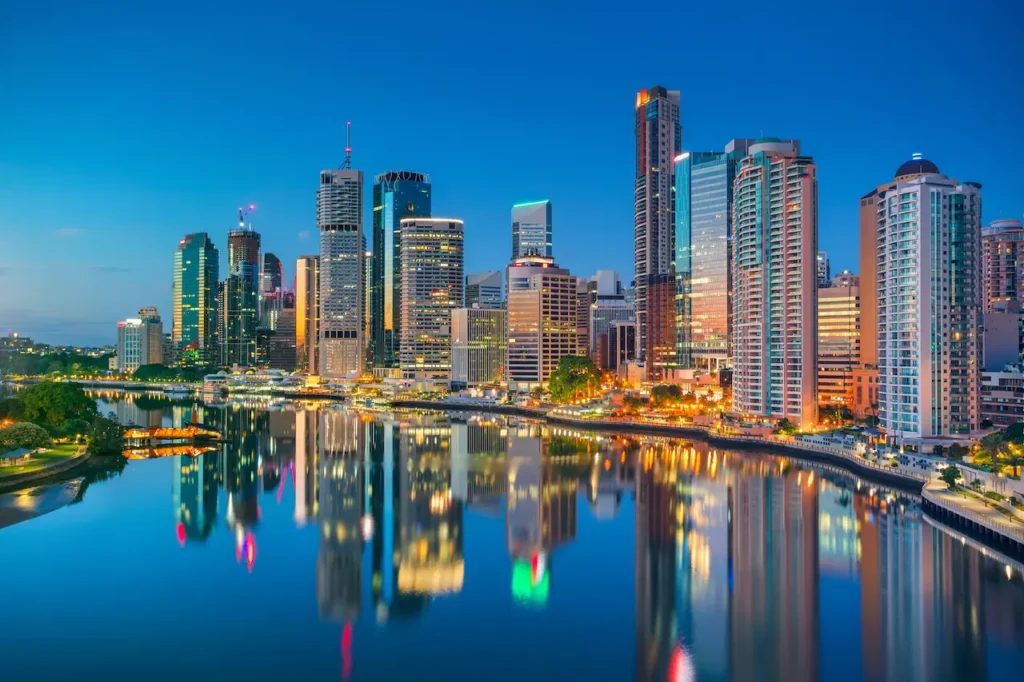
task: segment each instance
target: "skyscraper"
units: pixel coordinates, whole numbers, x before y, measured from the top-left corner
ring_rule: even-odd
[[[452,370],[451,383],[453,388],[467,387],[483,383],[495,383],[504,380],[507,347],[506,314],[504,310],[471,307],[453,309],[451,313]]]
[[[139,310],[138,317],[146,327],[147,343],[146,356],[142,364],[164,364],[163,349],[164,336],[163,327],[159,312],[156,306],[145,306]]]
[[[223,334],[221,340],[221,365],[251,366],[255,364],[257,346],[256,331],[259,325],[259,294],[261,263],[261,235],[244,224],[244,216],[240,209],[238,229],[228,232],[228,275],[221,287],[221,327]]]
[[[401,320],[401,274],[397,268],[401,245],[400,221],[404,218],[426,218],[431,216],[431,200],[432,188],[429,175],[411,171],[390,171],[376,176],[373,192],[371,326],[372,330],[371,349],[374,367],[395,368],[399,366],[399,355]]]
[[[506,278],[508,341],[508,352],[506,366],[509,386],[514,390],[533,387],[546,383],[562,357],[577,354],[577,279],[550,258],[532,256],[515,259],[507,268]]]
[[[400,369],[403,378],[426,379],[451,379],[451,310],[462,306],[464,279],[463,243],[463,221],[454,219],[442,218],[404,218],[400,222],[401,240],[399,267],[401,286]]]
[[[476,305],[482,308],[496,309],[503,307],[502,286],[502,274],[499,270],[480,273],[471,273],[466,276],[466,307],[470,308]]]
[[[1019,305],[1024,303],[1024,226],[1020,220],[1014,219],[995,220],[988,226],[982,228],[981,240],[983,276],[983,297],[984,313],[990,313],[998,307],[1006,308],[1006,303],[1015,302]]]
[[[800,155],[799,141],[768,138],[754,142],[740,163],[735,182],[733,262],[733,308],[735,355],[733,386],[734,409],[739,413],[763,418],[786,419],[803,428],[815,425],[817,413],[817,190],[816,167],[812,158]]]
[[[941,174],[935,164],[916,157],[898,169],[895,182],[875,194],[878,304],[877,325],[879,419],[888,436],[899,439],[915,439],[966,434],[979,427],[979,372],[982,362],[981,184],[953,180]]]
[[[665,346],[666,339],[648,339],[648,289],[650,277],[672,275],[674,238],[673,160],[682,150],[682,132],[680,118],[680,93],[656,86],[638,92],[635,105],[635,254],[636,302],[640,349],[642,359],[656,346]],[[674,346],[674,335],[667,343]]]
[[[553,257],[552,205],[549,200],[536,201],[514,204],[512,211],[512,259],[534,254],[544,257]]]
[[[363,274],[362,284],[363,290],[363,336],[365,344],[365,362],[367,368],[373,368],[372,333],[372,310],[373,288],[373,256],[371,251],[365,249],[366,240],[364,235]]]
[[[731,365],[732,301],[732,253],[734,180],[739,162],[746,155],[753,139],[734,139],[727,144],[724,152],[689,152],[678,155],[674,161],[676,214],[675,249],[676,277],[676,361],[681,368],[713,371]]]
[[[207,234],[202,232],[187,235],[180,242],[174,257],[173,310],[172,342],[179,352],[180,361],[186,364],[201,365],[215,362],[218,356],[216,339],[217,317],[217,290],[219,278],[219,253]]]
[[[259,302],[260,314],[260,326],[275,330],[277,325],[277,316],[284,306],[284,279],[282,262],[273,254],[268,252],[263,255],[260,277],[260,298]]]
[[[351,169],[348,156],[342,169],[321,171],[317,198],[317,223],[320,234],[320,328],[319,375],[329,378],[340,378],[362,371],[364,364],[364,347],[362,318],[363,296],[362,282],[363,270],[363,175],[361,171]]]
[[[136,371],[141,365],[148,364],[145,358],[148,354],[148,336],[146,327],[141,319],[131,318],[117,322],[117,370],[122,373]]]
[[[319,293],[319,256],[304,256],[297,259],[296,268],[296,307],[295,340],[297,359],[297,366],[311,374],[316,374],[319,365],[318,360],[319,338],[320,334],[319,323],[320,298]]]
[[[830,264],[827,252],[818,250],[816,263],[817,281],[817,285],[819,289],[823,288],[827,288],[831,286],[831,275]]]
[[[859,284],[855,275],[840,275],[832,279],[829,287],[819,288],[817,313],[818,317],[818,405],[837,405],[852,406],[854,397],[854,370],[860,366],[860,305]]]

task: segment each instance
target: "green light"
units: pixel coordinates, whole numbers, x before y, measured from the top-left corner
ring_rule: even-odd
[[[547,603],[549,592],[549,575],[546,570],[537,585],[533,584],[531,563],[526,561],[516,561],[513,567],[512,580],[512,594],[516,602],[527,606],[542,607]]]
[[[548,203],[551,201],[546,199],[544,200],[533,201],[529,202],[517,203],[513,205],[513,208],[525,207],[530,206]]]

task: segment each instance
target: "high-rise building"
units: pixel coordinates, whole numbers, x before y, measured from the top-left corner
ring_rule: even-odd
[[[818,251],[816,264],[817,280],[818,289],[831,287],[831,275],[830,264],[827,252],[823,251]]]
[[[269,348],[267,359],[267,364],[270,368],[291,371],[297,368],[296,307],[282,309],[278,314],[276,328],[270,331]]]
[[[141,319],[134,318],[117,322],[117,370],[122,373],[136,371],[141,365],[148,364],[145,359],[148,353],[148,338],[146,326]]]
[[[202,232],[187,235],[180,242],[174,256],[173,311],[172,341],[183,364],[202,365],[217,362],[218,348],[216,340],[218,283],[219,279],[219,253],[207,234]]]
[[[480,273],[471,273],[466,276],[466,307],[470,308],[475,305],[481,308],[497,309],[503,307],[502,284],[502,274],[499,270]]]
[[[462,306],[464,280],[463,221],[443,218],[405,218],[400,221],[401,245],[398,264],[401,292],[400,319],[400,367],[403,378],[424,379],[451,379],[451,310]]]
[[[995,220],[988,226],[982,228],[981,237],[983,280],[983,302],[985,314],[995,310],[998,304],[1014,301],[1019,305],[1024,303],[1024,226],[1020,220],[1014,219]]]
[[[635,321],[613,323],[609,329],[607,342],[608,354],[607,366],[601,368],[618,373],[620,366],[637,358],[637,333]]]
[[[736,138],[727,144],[724,152],[689,152],[678,155],[674,160],[676,215],[675,246],[676,287],[676,361],[681,368],[714,371],[731,365],[732,299],[732,252],[734,179],[739,162],[746,154],[753,140]]]
[[[454,389],[488,383],[496,383],[504,380],[507,347],[506,312],[502,309],[491,309],[479,307],[453,309],[451,313],[452,372],[451,384]]]
[[[284,306],[284,279],[282,262],[273,254],[268,252],[263,254],[262,269],[260,276],[260,325],[270,329],[276,329],[277,316]]]
[[[817,190],[816,167],[812,158],[801,155],[799,141],[768,138],[753,143],[737,169],[733,215],[733,308],[735,353],[732,400],[737,413],[768,419],[786,419],[804,429],[817,422]]]
[[[590,347],[589,326],[591,301],[596,299],[596,294],[591,293],[588,279],[584,277],[578,277],[576,291],[576,305],[577,353],[581,355],[587,355]]]
[[[261,235],[244,224],[244,216],[240,213],[239,227],[228,233],[228,276],[221,285],[220,292],[221,338],[221,365],[251,366],[255,364],[257,347],[256,332],[259,326],[259,312],[261,273]]]
[[[157,306],[145,306],[139,310],[138,317],[146,327],[147,341],[147,355],[143,364],[164,364],[163,342],[164,338],[163,326]]]
[[[854,395],[854,370],[860,366],[860,303],[859,286],[854,275],[841,275],[832,279],[830,287],[819,288],[817,313],[818,337],[818,404],[824,406],[852,406]]]
[[[878,307],[879,303],[878,270],[878,214],[880,198],[886,191],[895,188],[896,183],[910,180],[932,173],[937,173],[938,169],[933,163],[924,160],[916,153],[911,161],[901,165],[894,180],[881,184],[860,199],[859,227],[860,249],[861,339],[861,363],[876,368],[878,359]]]
[[[682,130],[680,120],[680,93],[657,86],[637,92],[635,104],[635,178],[634,199],[636,303],[641,358],[654,346],[664,346],[664,338],[648,342],[648,289],[651,277],[672,275],[675,222],[673,192],[673,161],[682,149]]]
[[[319,375],[328,378],[340,378],[361,372],[364,365],[363,317],[363,290],[362,286],[364,249],[363,244],[363,171],[352,170],[347,156],[344,168],[321,171],[317,198],[317,224],[320,235],[319,285],[320,315]]]
[[[376,176],[373,194],[371,317],[372,336],[370,344],[374,367],[395,368],[399,366],[401,318],[401,274],[398,267],[401,245],[400,221],[405,218],[427,218],[431,216],[431,183],[429,175],[410,171],[390,171]]]
[[[532,256],[514,259],[507,268],[506,277],[508,348],[506,368],[510,389],[530,388],[546,383],[562,357],[577,354],[576,296],[577,280],[568,270],[558,267],[551,258]]]
[[[668,370],[675,365],[675,315],[676,287],[675,276],[670,273],[649,276],[647,290],[647,342],[645,360],[648,380],[653,382],[664,379]]]
[[[553,257],[552,205],[549,200],[536,201],[514,204],[512,211],[512,259],[533,255],[538,255],[544,257]]]
[[[365,356],[366,367],[371,369],[373,365],[372,338],[372,315],[373,283],[372,274],[373,259],[372,252],[367,250],[364,254],[363,263],[363,325],[364,341],[366,345]],[[363,240],[364,246],[366,241],[364,235]]]
[[[614,322],[635,320],[635,309],[626,299],[618,273],[612,270],[599,270],[588,280],[580,280],[586,282],[587,292],[585,316],[581,323],[586,326],[586,332],[577,335],[579,342],[587,344],[579,349],[580,354],[588,354],[599,367],[606,369],[608,354],[608,334]]]
[[[319,256],[304,256],[297,259],[296,270],[296,307],[295,342],[298,368],[304,369],[311,374],[318,372],[319,324],[320,297],[319,292]]]
[[[963,435],[979,427],[979,372],[982,360],[982,326],[981,185],[970,182],[963,183],[942,175],[934,164],[917,156],[898,168],[895,181],[874,194],[877,255],[877,312],[878,394],[880,423],[890,438],[900,440]]]

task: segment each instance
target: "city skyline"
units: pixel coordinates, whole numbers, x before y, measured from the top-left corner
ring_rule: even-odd
[[[807,49],[831,56],[807,63],[808,107],[737,107],[721,105],[746,53],[716,39],[696,37],[677,50],[657,46],[652,68],[635,65],[624,44],[601,50],[591,39],[620,29],[622,16],[604,15],[588,36],[564,30],[572,18],[553,7],[541,33],[561,36],[524,62],[490,52],[501,31],[516,32],[530,17],[517,15],[491,22],[465,45],[459,58],[428,54],[426,80],[403,76],[382,96],[369,69],[341,69],[308,48],[335,18],[329,13],[314,27],[286,16],[218,7],[203,32],[173,17],[161,23],[161,34],[141,43],[129,38],[150,20],[145,9],[78,15],[78,8],[54,18],[33,7],[19,7],[0,35],[19,67],[9,80],[15,104],[0,114],[0,129],[11,132],[0,174],[0,225],[7,247],[0,256],[0,280],[20,293],[0,303],[0,331],[11,329],[47,342],[108,343],[115,323],[145,304],[171,310],[166,253],[185,233],[206,232],[223,246],[235,207],[256,203],[254,228],[264,235],[265,248],[287,265],[315,249],[315,219],[308,177],[342,163],[345,120],[353,121],[354,165],[370,176],[397,167],[411,167],[433,175],[435,212],[467,220],[466,272],[500,269],[491,254],[506,250],[509,205],[545,196],[558,206],[557,260],[573,273],[613,268],[632,280],[629,175],[634,148],[630,106],[637,91],[657,83],[680,92],[684,150],[720,149],[729,139],[767,134],[800,139],[820,167],[820,249],[829,252],[833,270],[858,270],[852,243],[859,196],[915,151],[985,188],[985,223],[1021,215],[1024,171],[1009,164],[1022,142],[1008,136],[1023,96],[1001,67],[1021,60],[1005,14],[993,9],[953,20],[951,13],[911,12],[878,25],[864,9],[816,9],[804,15],[748,13],[735,28],[799,32]],[[858,36],[869,28],[882,44],[924,34],[944,50],[915,92],[917,106],[931,114],[909,132],[892,124],[890,113],[865,106],[863,72],[888,65],[888,56],[861,51]],[[574,75],[576,88],[589,92],[585,115],[555,116],[525,101],[495,107],[486,124],[475,118],[478,98],[489,104],[536,66],[554,59]],[[363,50],[366,64],[405,60],[402,49],[389,55],[375,35],[375,9],[358,8],[345,22],[372,28],[353,32],[351,50]],[[200,40],[206,31],[246,35],[246,62],[222,58],[220,41]],[[453,20],[472,29],[473,19],[412,6],[402,10],[434,27]],[[674,10],[672,17],[713,26],[727,21],[725,9]],[[536,95],[562,101],[566,79],[542,72],[534,83]],[[969,83],[971,96],[945,101],[939,86],[952,80]],[[563,149],[571,147],[592,158],[567,175]],[[440,102],[411,115],[403,103],[410,98]],[[698,74],[686,67],[698,55],[719,67]],[[483,135],[504,141],[485,151],[466,141]],[[825,13],[849,33],[818,32]],[[85,115],[69,117],[56,98],[75,100]],[[767,82],[747,84],[753,95],[765,95],[774,86]],[[31,47],[45,37],[55,48],[38,54]],[[897,84],[880,83],[882,97],[899,94]],[[370,226],[370,196],[364,196],[363,225]],[[81,72],[69,73],[60,65],[82,60]],[[339,119],[325,128],[319,124],[325,110]],[[108,50],[92,55],[84,45],[106,44]],[[464,87],[487,76],[488,88]],[[281,44],[287,58],[264,46]],[[237,117],[239,98],[247,114]]]

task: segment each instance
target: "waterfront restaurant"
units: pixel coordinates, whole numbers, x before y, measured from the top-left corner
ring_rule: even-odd
[[[4,453],[0,453],[0,467],[9,466],[15,466],[27,463],[29,460],[31,455],[31,451],[27,449],[21,448]]]

